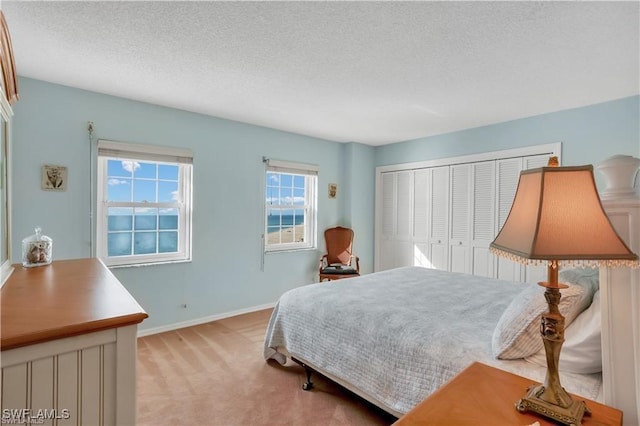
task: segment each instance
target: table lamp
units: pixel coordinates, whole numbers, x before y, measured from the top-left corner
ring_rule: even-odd
[[[522,171],[512,207],[505,223],[490,247],[493,253],[521,263],[533,265],[547,265],[549,281],[537,283],[545,289],[544,296],[548,305],[548,312],[542,314],[540,330],[546,354],[547,370],[544,383],[530,387],[525,396],[516,403],[518,411],[532,411],[567,425],[580,425],[583,415],[591,414],[583,401],[576,401],[561,387],[558,367],[561,348],[564,341],[565,320],[558,307],[561,296],[560,290],[569,286],[558,282],[558,271],[561,266],[639,267],[638,256],[632,253],[613,228],[598,196],[593,173],[593,165],[569,167],[545,167]],[[549,164],[558,164],[556,159]]]

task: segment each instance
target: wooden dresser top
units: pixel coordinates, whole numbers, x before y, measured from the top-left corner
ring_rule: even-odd
[[[33,344],[142,322],[148,315],[106,266],[98,259],[84,259],[55,261],[49,265],[30,268],[25,268],[20,264],[14,265],[14,271],[0,290],[0,347],[2,351]]]

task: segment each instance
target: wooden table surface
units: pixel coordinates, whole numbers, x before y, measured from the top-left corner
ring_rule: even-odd
[[[0,290],[0,347],[2,351],[28,345],[142,322],[148,315],[112,273],[98,258],[55,261],[49,265],[30,268],[25,268],[20,264],[14,265],[14,271]]]
[[[516,410],[515,403],[524,396],[527,388],[535,382],[526,378],[476,362],[472,364],[444,385],[396,422],[393,426],[424,425],[466,425],[481,426],[486,425],[525,426],[537,422],[542,426],[557,425],[551,420],[531,412],[522,413]],[[593,415],[583,417],[582,426],[608,425],[622,425],[622,412],[617,409],[573,395],[575,400],[584,400]]]

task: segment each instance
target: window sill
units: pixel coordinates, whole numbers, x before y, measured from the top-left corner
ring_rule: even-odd
[[[147,267],[159,265],[175,264],[186,263],[191,263],[193,259],[186,259],[184,260],[173,260],[165,261],[151,262],[139,263],[115,265],[108,265],[105,261],[106,266],[110,269],[133,268]]]
[[[318,247],[306,247],[304,248],[290,248],[278,250],[265,250],[264,253],[266,255],[282,253],[300,252],[309,251],[316,251]]]

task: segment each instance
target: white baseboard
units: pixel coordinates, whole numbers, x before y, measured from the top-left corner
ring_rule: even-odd
[[[138,330],[137,337],[142,337],[183,328],[202,324],[227,318],[235,316],[258,311],[275,307],[275,302],[266,304],[219,314],[209,316],[187,321],[146,329]]]

